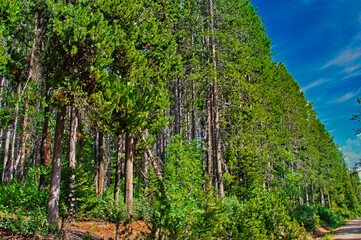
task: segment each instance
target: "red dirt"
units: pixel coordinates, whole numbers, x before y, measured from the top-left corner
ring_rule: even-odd
[[[79,222],[73,223],[65,227],[65,231],[77,235],[87,235],[91,237],[91,239],[97,240],[104,239],[104,240],[109,239],[115,239],[115,235],[116,233],[114,224],[103,222],[99,222],[91,221],[89,222]],[[141,221],[135,221],[124,226],[124,224],[120,225],[118,230],[120,233],[120,239],[145,239],[146,234],[150,233],[150,228],[145,222]]]
[[[315,227],[317,228],[313,231],[312,235],[312,239],[318,240],[316,239],[323,239],[321,238],[325,237],[326,234],[331,232],[331,231],[323,227]]]
[[[102,240],[115,239],[115,225],[110,223],[104,222],[88,221],[90,222],[77,222],[70,224],[66,225],[63,230],[63,239],[72,240],[81,240],[85,236],[89,237],[86,239],[98,240]],[[145,222],[141,221],[136,221],[126,225],[122,224],[119,227],[120,239],[128,240],[139,239],[145,239],[146,234],[150,233],[150,228]],[[13,232],[10,230],[0,227],[0,239],[5,240],[46,240],[53,240],[57,238],[43,238],[37,235],[25,235],[18,233]]]

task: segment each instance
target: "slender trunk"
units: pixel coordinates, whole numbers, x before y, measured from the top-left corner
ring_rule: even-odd
[[[191,139],[194,140],[196,139],[196,124],[195,107],[196,96],[195,91],[195,81],[196,80],[192,79],[192,118],[191,135]],[[191,46],[193,50],[194,44],[194,36],[193,27],[191,30],[192,33],[191,38]],[[193,52],[193,57],[194,55],[194,50]]]
[[[95,191],[98,196],[99,193],[99,186],[98,182],[99,178],[99,131],[98,127],[95,127],[94,134],[94,181]]]
[[[40,155],[40,164],[45,168],[47,168],[50,164],[50,151],[51,145],[50,138],[49,121],[50,109],[47,105],[44,110],[45,120],[44,118],[43,127],[41,138]],[[39,186],[39,190],[43,190],[45,187],[45,183],[46,175],[42,173],[40,176]],[[49,96],[47,94],[47,100]]]
[[[4,157],[3,164],[2,181],[6,184],[8,183],[5,180],[6,172],[8,168],[8,160],[9,152],[10,138],[10,134],[11,130],[10,129],[10,125],[6,130],[4,146]]]
[[[122,143],[123,141],[121,136],[118,137],[118,142],[117,146],[118,148],[116,164],[115,180],[114,193],[114,201],[117,206],[119,202],[119,196],[120,188],[119,188],[121,176],[121,170],[122,152],[123,145]]]
[[[332,207],[330,196],[329,192],[327,195],[328,199],[328,201],[329,209],[333,208]]]
[[[104,146],[104,135],[103,131],[100,131],[99,134],[99,151],[98,160],[99,164],[98,185],[98,196],[102,196],[104,191],[104,185],[105,171]]]
[[[302,193],[300,186],[299,188],[298,186],[299,192],[299,205],[303,205],[304,203],[302,196],[301,192]]]
[[[29,137],[29,135],[27,127],[28,123],[27,102],[25,102],[25,109],[23,123],[23,131],[21,139],[20,148],[19,159],[17,159],[16,166],[16,170],[17,177],[21,182],[23,179],[24,171],[26,152],[26,144],[27,140]]]
[[[125,204],[127,205],[127,209],[131,219],[133,216],[133,135],[131,134],[126,134],[126,139],[125,160],[125,192],[124,190],[125,197],[124,195]]]
[[[307,206],[310,206],[309,202],[309,198],[307,185],[306,184],[305,190],[305,194],[306,202]]]
[[[5,183],[11,183],[13,179],[14,175],[15,161],[14,156],[15,158],[15,150],[17,131],[18,116],[19,108],[19,104],[20,98],[16,103],[14,115],[15,114],[13,125],[13,128],[11,138],[9,159],[9,163],[8,168],[9,166],[9,171],[7,171]],[[19,84],[17,88],[17,96],[20,96],[21,88],[21,84]]]
[[[69,167],[70,171],[69,186],[69,197],[68,195],[69,211],[68,220],[69,222],[73,222],[75,217],[75,181],[76,159],[76,150],[77,136],[78,120],[75,106],[71,106],[70,128],[69,150]]]
[[[208,107],[207,108],[207,170],[209,178],[209,184],[211,188],[213,185],[213,160],[212,155],[213,157],[212,150],[212,129],[211,125],[212,119],[211,101],[208,97],[207,103]]]
[[[323,187],[320,187],[320,201],[322,206],[325,206],[324,193]]]
[[[220,141],[219,124],[219,120],[218,97],[218,90],[216,74],[217,73],[216,58],[215,32],[214,21],[213,4],[213,0],[209,0],[210,21],[210,25],[212,36],[211,40],[212,50],[212,60],[214,75],[212,87],[213,102],[214,122],[214,144],[215,158],[217,170],[217,176],[218,194],[220,198],[224,198],[224,190],[222,174],[222,170],[221,149]]]
[[[179,80],[177,79],[175,82],[175,90],[174,94],[175,100],[174,102],[175,106],[175,135],[176,135],[180,133],[180,122],[179,117],[180,119],[179,112],[179,108],[180,110],[179,103],[179,99],[178,84]]]
[[[59,206],[60,189],[61,167],[61,161],[63,148],[64,134],[65,124],[66,110],[66,106],[62,106],[60,110],[57,114],[56,123],[55,136],[53,156],[52,163],[52,167],[50,187],[48,203],[47,208],[47,220],[49,224],[56,225],[58,220]]]
[[[149,160],[154,170],[156,175],[160,181],[163,181],[162,173],[161,172],[161,168],[160,168],[158,163],[154,157],[153,156],[152,152],[148,149],[147,148],[146,152],[149,158]]]
[[[203,177],[204,181],[202,185],[204,192],[208,186],[207,185],[207,160],[206,156],[203,156],[202,159],[202,167]],[[201,138],[202,140],[203,138],[202,144],[202,146],[205,150],[206,148],[206,143],[207,141],[205,131],[203,127],[202,127],[200,132]]]
[[[144,192],[146,192],[148,188],[148,164],[149,162],[148,157],[145,151],[143,154],[142,160],[143,158],[143,166],[144,188]]]
[[[314,205],[315,204],[314,189],[312,181],[311,184],[311,196],[312,204]]]
[[[195,103],[196,99],[195,92],[195,88],[194,79],[192,82],[192,125],[191,130],[192,128],[191,133],[192,133],[191,136],[192,140],[195,140],[196,138],[196,124],[195,107]]]
[[[106,143],[107,151],[106,155],[107,159],[106,176],[106,188],[109,188],[111,184],[111,138],[111,134],[109,131],[107,138],[107,145]]]

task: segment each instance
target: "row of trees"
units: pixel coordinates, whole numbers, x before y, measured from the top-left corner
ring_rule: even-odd
[[[55,224],[59,217],[60,186],[65,186],[68,218],[72,221],[76,216],[77,194],[76,179],[90,179],[97,195],[101,199],[105,190],[113,187],[115,204],[119,202],[120,186],[124,185],[124,198],[129,214],[133,217],[133,203],[134,187],[148,197],[150,202],[158,204],[151,196],[156,191],[163,193],[169,201],[176,199],[177,191],[173,188],[179,184],[189,191],[200,188],[223,200],[233,196],[243,204],[259,197],[257,191],[265,191],[292,205],[318,205],[355,211],[361,198],[358,178],[348,170],[340,150],[295,81],[282,63],[273,63],[269,40],[259,17],[249,1],[198,0],[182,2],[159,0],[154,1],[132,0],[128,1],[106,0],[58,1],[52,0],[31,1],[4,0],[0,2],[1,36],[1,103],[2,185],[26,179],[30,168],[38,169],[39,190],[49,189],[47,216],[48,223]],[[194,140],[196,146],[193,154],[188,155],[180,150],[187,146],[186,140]],[[182,185],[182,177],[175,173],[185,170],[184,176],[190,175],[189,185]],[[60,172],[65,163],[68,173],[65,178]],[[200,192],[192,191],[195,196]]]

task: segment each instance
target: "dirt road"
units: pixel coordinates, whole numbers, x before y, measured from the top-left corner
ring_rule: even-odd
[[[361,218],[359,218],[347,222],[343,227],[339,228],[334,231],[335,235],[336,236],[332,239],[335,240],[361,240]]]

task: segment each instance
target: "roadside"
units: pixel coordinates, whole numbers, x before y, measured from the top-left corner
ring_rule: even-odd
[[[361,218],[359,218],[346,222],[346,224],[342,227],[338,228],[333,231],[335,235],[333,239],[334,240],[345,240],[349,239],[356,240],[358,239],[359,240],[361,239]]]

